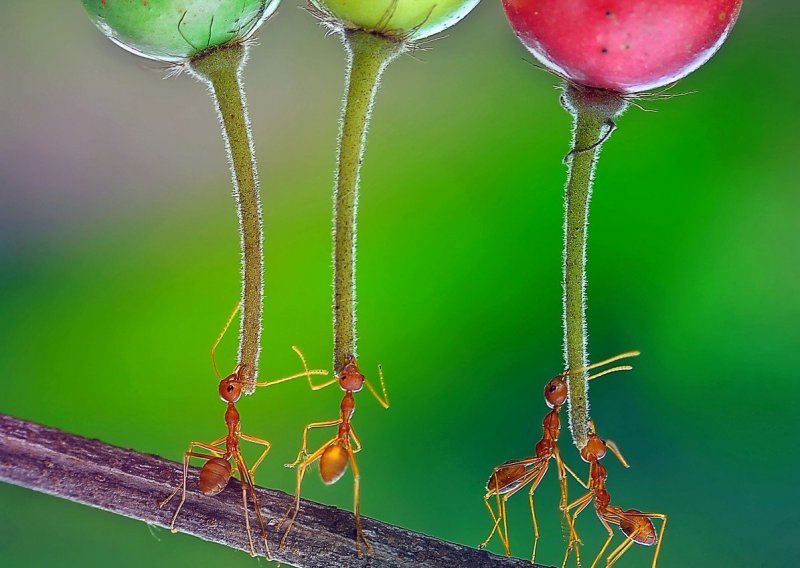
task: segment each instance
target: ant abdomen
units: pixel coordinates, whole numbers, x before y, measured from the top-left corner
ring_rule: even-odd
[[[230,479],[232,470],[231,465],[228,461],[222,458],[215,457],[209,459],[200,471],[200,487],[203,494],[209,496],[213,496],[218,494],[225,489]]]
[[[510,461],[497,467],[488,480],[486,486],[486,491],[496,491],[500,494],[506,493],[512,490],[521,483],[526,469],[523,464],[514,461]]]
[[[655,545],[658,539],[655,527],[651,520],[636,509],[630,509],[623,512],[623,517],[620,521],[619,525],[623,533],[637,544],[648,546]]]
[[[349,454],[345,448],[337,443],[327,448],[321,456],[319,464],[320,474],[323,482],[328,485],[332,484],[339,480],[346,471],[349,458]]]

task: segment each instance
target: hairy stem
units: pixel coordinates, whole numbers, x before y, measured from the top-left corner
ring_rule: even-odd
[[[247,58],[247,47],[240,44],[232,44],[202,54],[191,61],[191,68],[195,75],[207,83],[216,106],[231,168],[234,197],[236,201],[240,226],[242,254],[242,279],[241,316],[238,362],[242,367],[246,394],[251,394],[255,389],[255,381],[257,377],[262,323],[263,283],[263,243],[261,207],[256,163],[247,108],[241,77],[241,73]]]
[[[614,127],[613,119],[624,110],[625,102],[616,94],[605,91],[590,90],[569,86],[565,92],[563,102],[574,117],[573,148],[567,158],[568,178],[565,194],[563,293],[564,356],[566,368],[574,371],[568,377],[569,394],[568,398],[569,424],[574,443],[580,450],[586,445],[589,431],[589,405],[587,373],[585,369],[588,364],[586,310],[586,250],[588,218],[594,172],[598,155],[604,141]]]
[[[360,170],[364,151],[371,110],[383,71],[390,62],[404,51],[405,45],[395,39],[358,30],[345,30],[343,34],[343,41],[348,54],[346,93],[340,127],[337,174],[334,196],[334,272],[333,317],[334,351],[334,370],[339,373],[345,365],[356,357],[356,287],[355,274],[357,213]]]

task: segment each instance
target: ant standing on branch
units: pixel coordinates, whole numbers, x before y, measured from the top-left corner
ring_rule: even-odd
[[[220,379],[218,391],[222,400],[227,403],[225,418],[227,429],[227,435],[208,443],[193,440],[184,456],[183,481],[167,498],[160,502],[159,507],[164,507],[182,490],[181,499],[170,524],[171,531],[176,533],[175,523],[186,499],[189,460],[193,457],[206,460],[200,471],[199,478],[200,489],[204,495],[213,496],[222,492],[233,475],[238,475],[242,491],[242,498],[251,556],[256,556],[247,502],[248,492],[251,497],[263,538],[267,558],[271,558],[267,537],[266,526],[263,519],[255,490],[255,472],[270,450],[271,445],[269,441],[243,433],[240,428],[240,415],[235,405],[239,400],[245,387],[255,388],[269,386],[306,376],[311,384],[311,375],[328,375],[326,370],[309,370],[302,352],[296,347],[292,347],[302,361],[305,371],[297,374],[270,381],[258,382],[247,381],[244,377],[253,376],[242,364],[237,365],[233,373],[222,378],[217,368],[215,357],[215,351],[239,309],[238,303],[211,350],[212,363],[216,374]],[[240,450],[240,439],[265,447],[251,468],[248,468]],[[207,453],[196,452],[194,448],[200,448]]]
[[[652,568],[656,568],[658,558],[667,521],[666,515],[659,513],[647,513],[634,509],[623,510],[619,507],[610,505],[610,495],[606,489],[607,469],[599,462],[605,455],[608,447],[625,467],[630,467],[613,442],[600,439],[596,434],[593,422],[590,422],[589,438],[586,445],[580,452],[582,459],[590,464],[589,491],[582,497],[566,506],[565,512],[576,509],[570,520],[571,543],[566,555],[578,541],[574,527],[577,516],[593,501],[599,519],[608,532],[608,537],[592,564],[591,568],[596,566],[608,547],[614,535],[611,525],[618,525],[627,539],[611,552],[606,560],[606,568],[613,566],[633,544],[648,546],[656,545],[652,564]],[[651,519],[658,519],[662,521],[661,529],[658,535]],[[576,558],[579,567],[580,563],[579,549],[576,545]]]
[[[539,538],[539,529],[534,504],[534,493],[547,472],[552,458],[556,461],[561,493],[560,507],[566,519],[567,495],[567,471],[585,488],[589,488],[562,460],[558,445],[558,439],[560,431],[560,410],[566,401],[568,392],[567,378],[571,373],[583,372],[626,358],[640,355],[638,351],[629,351],[580,369],[565,371],[548,382],[544,390],[545,401],[552,410],[543,418],[543,435],[535,447],[536,456],[517,460],[507,461],[494,469],[486,485],[485,504],[493,520],[493,527],[489,535],[479,548],[485,548],[497,531],[505,550],[507,557],[511,555],[507,523],[507,513],[506,504],[508,499],[527,485],[531,485],[528,495],[534,530],[534,541],[531,561],[534,562]],[[632,370],[631,366],[623,365],[607,369],[587,378],[592,380],[614,372]],[[496,497],[497,511],[492,508],[490,501],[492,497]],[[571,538],[565,559],[577,538]]]
[[[299,510],[302,481],[308,467],[318,460],[321,478],[326,485],[330,485],[342,478],[349,462],[353,470],[354,486],[354,514],[356,525],[356,545],[358,556],[362,554],[362,542],[368,554],[372,550],[370,545],[364,536],[360,516],[360,475],[355,456],[361,449],[361,444],[352,427],[351,420],[355,410],[355,402],[354,393],[360,392],[365,385],[383,408],[388,409],[389,403],[382,368],[378,366],[381,388],[383,396],[379,395],[376,389],[360,372],[355,358],[351,358],[336,377],[320,385],[311,385],[312,390],[316,391],[338,382],[340,387],[345,393],[340,405],[340,417],[335,420],[311,423],[306,426],[303,433],[302,447],[294,463],[285,465],[290,468],[297,467],[297,483],[294,503],[287,512],[279,527],[288,520],[288,524],[280,544],[283,548]],[[337,434],[310,455],[308,452],[307,434],[312,428],[338,426]]]

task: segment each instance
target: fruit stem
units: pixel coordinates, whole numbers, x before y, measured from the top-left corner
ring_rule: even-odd
[[[243,367],[244,392],[251,395],[255,388],[255,382],[257,378],[262,324],[263,287],[263,245],[262,218],[257,169],[245,96],[241,76],[248,54],[248,46],[235,43],[202,53],[190,62],[191,72],[208,85],[218,113],[231,171],[234,197],[236,201],[240,230],[242,253],[242,276],[241,317],[238,356],[238,364]]]
[[[360,171],[372,107],[382,74],[388,64],[406,49],[406,45],[397,39],[359,30],[343,30],[342,35],[348,57],[346,87],[346,93],[340,124],[337,173],[334,194],[334,225],[333,229],[334,251],[333,265],[334,269],[333,320],[334,349],[333,363],[335,372],[341,372],[344,366],[356,357],[356,288],[355,275],[357,214]]]
[[[626,103],[617,93],[568,85],[561,101],[574,118],[572,150],[565,160],[568,167],[568,178],[565,194],[563,293],[564,356],[566,369],[585,369],[588,364],[586,310],[586,247],[589,206],[592,193],[592,183],[597,160],[601,148],[614,126],[613,119],[624,111]],[[574,444],[581,450],[586,444],[589,432],[589,405],[587,371],[568,374],[568,395],[569,424]]]

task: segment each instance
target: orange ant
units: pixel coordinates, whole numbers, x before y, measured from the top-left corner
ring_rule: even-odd
[[[544,396],[547,404],[552,410],[543,418],[543,435],[535,447],[536,456],[505,462],[494,469],[486,485],[485,504],[490,513],[494,524],[489,535],[479,548],[485,548],[493,536],[497,532],[508,556],[511,556],[508,532],[506,503],[508,499],[527,485],[531,484],[528,494],[534,530],[534,541],[531,561],[534,562],[539,538],[539,529],[534,504],[534,493],[547,472],[551,458],[556,461],[561,492],[561,508],[563,512],[567,505],[567,471],[585,488],[589,488],[562,460],[558,446],[558,439],[560,431],[560,410],[566,401],[568,393],[567,378],[570,374],[587,371],[622,359],[639,355],[639,351],[630,351],[588,366],[583,369],[567,370],[550,380],[544,388]],[[631,366],[623,365],[607,369],[589,377],[589,381],[614,372],[632,370]],[[497,513],[491,508],[490,499],[494,496],[497,501]],[[573,539],[569,542],[571,548]]]
[[[656,544],[652,567],[656,567],[667,519],[666,515],[659,513],[647,513],[634,509],[623,510],[618,507],[610,505],[610,496],[606,489],[607,469],[599,462],[605,455],[608,447],[625,467],[629,466],[613,442],[600,439],[595,432],[594,424],[590,421],[590,434],[586,445],[580,452],[582,459],[590,464],[589,492],[567,506],[564,510],[567,514],[572,509],[576,509],[570,521],[571,535],[578,539],[573,526],[577,517],[593,500],[595,505],[597,515],[608,532],[607,539],[591,566],[595,567],[607,549],[614,535],[611,525],[618,525],[627,539],[610,553],[606,560],[606,567],[613,566],[628,549],[634,544],[649,546]],[[661,519],[662,525],[658,535],[651,519]],[[576,560],[580,567],[580,555],[576,547]],[[566,565],[567,556],[563,561]]]
[[[300,358],[305,368],[304,372],[274,380],[254,383],[244,379],[246,368],[239,364],[230,375],[222,378],[216,366],[215,351],[239,309],[238,303],[211,349],[212,364],[219,380],[218,392],[223,401],[227,403],[225,418],[227,429],[226,435],[209,443],[197,441],[191,442],[188,451],[184,453],[182,483],[165,499],[159,503],[159,507],[164,507],[182,490],[181,500],[172,518],[170,528],[173,533],[178,531],[174,525],[186,499],[189,460],[193,457],[206,460],[199,473],[200,489],[204,495],[213,496],[223,491],[231,478],[237,471],[242,491],[242,498],[251,556],[256,556],[251,528],[247,500],[249,491],[261,530],[265,546],[267,558],[271,558],[267,537],[266,527],[255,490],[255,472],[271,448],[271,442],[240,432],[240,415],[235,405],[240,398],[245,386],[268,386],[305,376],[311,383],[311,375],[328,375],[326,370],[309,370],[303,355],[297,347],[292,347]],[[240,439],[263,446],[264,449],[251,468],[247,467],[239,446]],[[201,448],[209,453],[195,452],[195,447]]]
[[[312,390],[319,390],[337,382],[345,393],[340,405],[340,419],[308,424],[304,429],[301,448],[295,461],[285,466],[290,468],[297,467],[297,480],[295,500],[278,527],[288,519],[289,521],[280,543],[281,548],[285,546],[286,540],[299,510],[302,480],[308,467],[318,460],[321,478],[326,485],[330,485],[342,478],[349,462],[352,467],[354,479],[354,513],[356,525],[356,544],[358,556],[362,554],[361,545],[362,541],[369,554],[372,549],[363,534],[360,513],[360,475],[355,456],[361,449],[361,444],[352,427],[351,420],[355,410],[354,393],[360,392],[365,385],[383,408],[389,409],[389,402],[381,366],[378,367],[380,381],[383,397],[381,397],[369,381],[360,373],[355,358],[351,358],[337,377],[319,385],[311,385]],[[309,429],[338,426],[338,434],[309,455],[307,448],[307,440]]]

